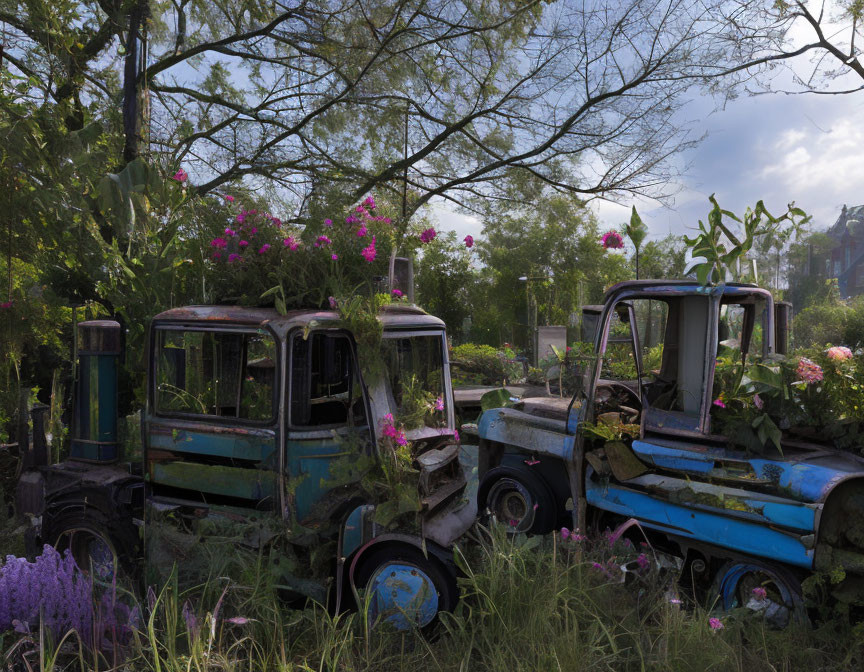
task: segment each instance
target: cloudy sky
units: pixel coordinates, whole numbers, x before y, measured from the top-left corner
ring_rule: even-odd
[[[824,229],[835,222],[842,205],[864,205],[864,93],[846,95],[796,95],[774,94],[740,98],[728,104],[725,110],[714,111],[714,101],[695,99],[684,112],[686,118],[697,120],[694,131],[708,135],[699,146],[679,157],[683,165],[688,165],[673,207],[666,207],[648,200],[636,202],[637,208],[650,229],[650,238],[660,238],[671,232],[679,235],[695,228],[699,219],[704,220],[710,207],[708,196],[713,192],[723,208],[738,213],[762,198],[770,213],[783,213],[791,200],[813,217],[815,228]],[[441,227],[463,234],[481,235],[481,223],[475,218],[462,216],[439,207],[437,213]],[[629,220],[629,208],[633,201],[625,201],[622,205],[596,200],[592,205],[603,226],[617,226]]]

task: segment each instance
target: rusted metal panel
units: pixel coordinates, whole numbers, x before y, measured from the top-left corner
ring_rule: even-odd
[[[163,450],[180,453],[227,458],[268,464],[274,470],[277,466],[275,433],[271,430],[253,430],[248,428],[201,426],[200,424],[188,429],[175,427],[170,424],[152,423],[149,432],[150,460],[154,459],[153,450]]]
[[[484,413],[478,424],[479,435],[484,439],[520,448],[529,452],[557,457],[568,461],[572,459],[575,437],[566,433],[566,425],[564,421],[538,417],[512,409],[497,409]]]
[[[151,481],[156,484],[208,494],[220,495],[255,501],[274,499],[277,493],[275,472],[271,471],[177,461],[166,463],[151,463]]]

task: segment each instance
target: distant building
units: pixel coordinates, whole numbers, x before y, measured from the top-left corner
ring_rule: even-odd
[[[826,233],[836,243],[825,259],[825,270],[828,277],[837,279],[841,296],[846,297],[864,294],[864,205],[848,207],[844,205],[837,221]]]

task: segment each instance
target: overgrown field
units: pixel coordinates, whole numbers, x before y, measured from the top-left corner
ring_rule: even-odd
[[[114,626],[105,627],[100,653],[80,646],[74,633],[67,636],[58,648],[44,629],[32,628],[32,633],[8,632],[0,637],[0,661],[10,670],[150,670],[161,672],[220,670],[370,670],[382,671],[457,670],[645,670],[859,670],[864,662],[864,628],[839,617],[807,627],[795,626],[785,630],[774,630],[748,609],[719,615],[676,589],[653,561],[651,549],[618,542],[611,548],[607,539],[562,541],[560,536],[508,538],[501,529],[463,545],[457,557],[463,570],[461,603],[454,614],[445,614],[437,630],[430,633],[394,633],[380,627],[370,632],[363,609],[333,617],[319,605],[296,610],[280,601],[256,567],[248,565],[240,583],[213,576],[207,585],[183,593],[170,584],[145,596],[132,615],[133,629],[124,628],[125,608]],[[619,565],[628,560],[632,571],[622,573]]]

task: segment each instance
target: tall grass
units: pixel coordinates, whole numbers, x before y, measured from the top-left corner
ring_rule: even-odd
[[[709,627],[709,609],[676,592],[670,576],[655,568],[621,574],[617,567],[643,550],[618,543],[611,549],[606,539],[563,543],[559,537],[511,537],[498,527],[479,541],[457,549],[457,561],[465,575],[460,580],[462,599],[454,614],[444,614],[434,633],[399,633],[370,627],[366,609],[334,616],[318,604],[294,611],[280,601],[270,579],[263,576],[245,586],[216,578],[193,590],[182,590],[173,578],[143,599],[141,622],[117,656],[110,648],[82,655],[71,637],[64,645],[40,651],[45,670],[150,670],[156,672],[253,671],[348,671],[415,672],[426,670],[511,672],[545,670],[796,671],[860,670],[864,665],[864,627],[839,618],[813,627],[775,630],[746,610],[720,615],[724,628],[715,631]],[[0,644],[2,663],[22,665],[28,644],[7,634]],[[38,636],[30,636],[31,669],[39,669]]]

